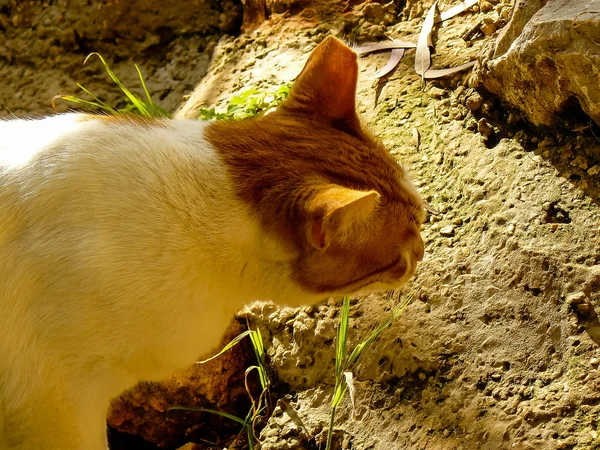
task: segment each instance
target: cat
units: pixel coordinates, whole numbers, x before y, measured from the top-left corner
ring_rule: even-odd
[[[141,380],[158,380],[187,366],[216,346],[234,313],[253,300],[266,299],[292,306],[317,302],[331,296],[397,288],[411,277],[425,250],[419,232],[424,218],[424,204],[405,171],[360,123],[354,103],[358,72],[356,53],[331,36],[315,48],[287,98],[274,113],[242,121],[203,122],[194,120],[142,119],[69,113],[36,120],[0,121],[0,450],[106,450],[105,418],[112,399]]]

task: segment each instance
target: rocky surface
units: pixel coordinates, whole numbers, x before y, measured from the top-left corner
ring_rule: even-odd
[[[173,407],[202,408],[224,411],[237,416],[245,417],[251,405],[245,388],[244,377],[245,368],[254,363],[254,353],[246,339],[223,355],[204,364],[195,365],[186,370],[176,374],[161,383],[142,383],[122,396],[115,404],[108,420],[108,425],[121,432],[137,436],[162,448],[175,448],[191,440],[225,443],[229,436],[238,432],[239,426],[232,421],[210,413],[179,410],[169,410]],[[234,321],[222,341],[222,347],[244,330],[244,326]],[[111,448],[115,450],[120,448],[129,449],[139,447],[119,446],[124,439],[123,435],[113,434]],[[213,355],[201,355],[200,360]],[[249,385],[255,387],[251,377]],[[221,348],[216,348],[214,354],[218,353]]]
[[[172,111],[184,95],[190,92],[205,74],[209,64],[211,50],[222,34],[238,32],[241,21],[241,2],[236,0],[190,1],[157,0],[80,2],[37,0],[30,1],[0,0],[0,79],[5,80],[0,86],[0,117],[14,115],[21,116],[32,113],[49,113],[52,97],[61,94],[81,94],[75,83],[80,83],[107,102],[122,107],[123,94],[109,80],[99,62],[94,60],[83,66],[84,59],[90,52],[99,52],[104,55],[122,81],[136,93],[143,93],[134,63],[140,66],[154,100]],[[75,105],[60,101],[58,108],[61,112]]]
[[[530,121],[537,125],[550,125],[554,123],[557,115],[571,116],[581,110],[600,125],[600,29],[598,25],[600,14],[600,0],[543,0],[527,1],[522,0],[518,4],[510,24],[498,41],[493,57],[487,64],[487,68],[482,77],[486,88],[524,111]]]

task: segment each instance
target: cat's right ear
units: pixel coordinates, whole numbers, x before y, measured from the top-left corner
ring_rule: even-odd
[[[361,191],[334,185],[330,185],[320,191],[309,201],[307,211],[310,218],[307,228],[307,237],[310,244],[315,248],[322,251],[326,250],[333,241],[344,241],[352,227],[365,222],[373,212],[379,202],[380,195],[375,191]]]
[[[320,119],[339,129],[354,134],[359,134],[361,127],[356,111],[355,100],[358,73],[357,54],[337,39],[330,36],[317,46],[310,56],[303,70],[296,80],[287,100],[280,105],[280,110],[309,115]]]

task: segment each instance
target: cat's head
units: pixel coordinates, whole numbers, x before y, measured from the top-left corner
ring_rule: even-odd
[[[207,135],[215,143],[231,170],[239,196],[247,203],[267,233],[281,243],[285,257],[273,255],[288,267],[284,272],[292,284],[307,295],[328,296],[399,287],[411,277],[425,252],[419,230],[425,217],[423,201],[412,184],[404,168],[399,165],[379,141],[361,126],[355,107],[355,98],[358,70],[356,53],[332,37],[326,39],[315,49],[295,83],[287,100],[273,113],[258,119],[231,124],[212,124]]]

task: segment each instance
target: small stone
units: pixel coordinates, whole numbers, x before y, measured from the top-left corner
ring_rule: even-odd
[[[487,1],[486,0],[482,0],[480,3],[480,10],[481,12],[486,13],[492,10],[493,9],[493,5]]]
[[[487,36],[491,35],[492,34],[497,30],[495,22],[491,19],[487,18],[485,18],[482,25],[480,26],[480,30]]]
[[[597,174],[600,173],[600,165],[595,165],[593,166],[587,170],[587,173],[592,176]]]
[[[481,96],[478,92],[474,92],[473,94],[469,95],[466,100],[466,105],[470,110],[475,111],[479,109],[481,107],[483,100]]]
[[[453,221],[453,224],[457,226],[461,226],[463,222],[461,218],[458,218]]]
[[[438,99],[445,95],[445,91],[442,89],[437,87],[433,87],[429,90],[429,94],[434,98],[438,98]]]
[[[385,4],[384,7],[385,12],[389,14],[396,14],[396,6],[393,1],[390,2]]]
[[[493,133],[493,127],[488,124],[485,118],[481,118],[478,122],[478,130],[483,136],[488,137]]]
[[[586,158],[582,155],[578,155],[571,163],[572,164],[570,165],[579,167],[580,169],[587,170],[588,168],[588,162]]]
[[[568,294],[566,298],[567,304],[572,305],[576,305],[581,304],[586,302],[586,296],[584,292],[576,292],[578,293]]]
[[[442,236],[451,237],[455,235],[454,227],[453,225],[449,225],[440,229],[440,233]]]
[[[600,362],[600,360],[599,359],[594,357],[590,359],[590,364],[595,367],[596,365],[597,367]]]
[[[512,8],[508,7],[503,7],[499,12],[499,14],[500,18],[508,22],[510,20],[512,11]]]
[[[578,304],[576,307],[578,313],[584,315],[590,314],[591,306],[589,303],[584,303],[582,304]]]
[[[382,21],[384,18],[385,12],[383,8],[380,4],[376,3],[370,3],[365,6],[364,11],[364,16],[366,19],[370,19],[374,20],[378,22]]]

